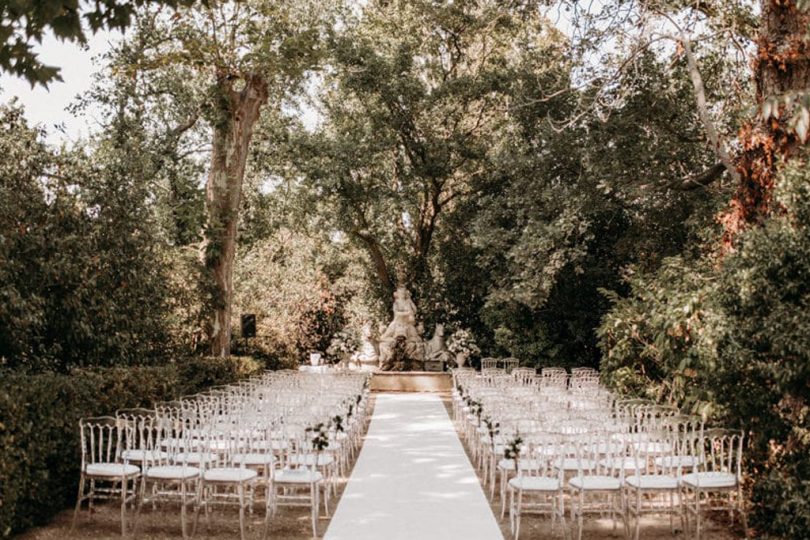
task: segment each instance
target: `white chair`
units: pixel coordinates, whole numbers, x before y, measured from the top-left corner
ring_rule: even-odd
[[[626,534],[628,529],[623,489],[624,479],[624,470],[617,467],[625,453],[625,444],[613,438],[608,434],[592,431],[586,433],[572,436],[571,443],[574,451],[577,468],[576,474],[567,482],[571,497],[570,512],[572,520],[576,522],[577,540],[581,540],[582,536],[584,516],[590,514],[609,514],[613,521],[614,531],[617,523],[616,516],[620,516],[624,524]]]
[[[510,526],[515,539],[519,538],[522,515],[528,513],[550,515],[552,520],[551,527],[554,532],[557,519],[560,520],[564,537],[566,530],[564,511],[564,482],[563,473],[561,469],[549,465],[563,451],[560,437],[545,434],[534,434],[513,458],[517,475],[508,481]]]
[[[735,512],[739,514],[747,537],[747,517],[744,506],[745,501],[742,491],[742,482],[741,465],[744,436],[744,432],[719,428],[705,430],[700,446],[701,460],[704,470],[696,471],[681,476],[681,483],[687,520],[690,514],[695,515],[695,537],[699,540],[701,536],[701,519],[704,508],[729,511],[733,520]]]
[[[672,440],[666,437],[667,433],[659,433],[658,436],[651,434],[630,445],[632,450],[635,470],[631,473],[626,471],[625,484],[628,516],[635,518],[634,539],[639,540],[641,514],[668,514],[670,518],[670,529],[674,533],[673,517],[677,515],[683,524],[684,518],[680,501],[676,504],[675,497],[679,495],[678,465],[681,461],[675,451],[676,446]]]
[[[481,368],[482,372],[489,369],[498,369],[498,358],[486,357],[481,359]]]
[[[121,535],[125,535],[127,530],[126,515],[127,505],[135,500],[137,495],[137,482],[141,473],[140,468],[121,459],[124,429],[129,427],[125,421],[109,416],[81,419],[79,423],[81,452],[81,460],[80,477],[77,500],[71,526],[71,533],[74,528],[82,503],[87,499],[90,512],[96,500],[120,499]]]
[[[190,429],[179,418],[169,415],[163,416],[159,413],[154,420],[154,437],[148,439],[143,465],[143,474],[134,529],[137,533],[139,518],[145,504],[156,508],[159,504],[179,504],[181,531],[184,539],[189,537],[187,521],[188,508],[197,508],[199,500],[198,486],[201,475],[201,469],[185,462],[173,463],[173,457],[179,454],[187,447],[192,445]]]
[[[240,536],[241,540],[245,539],[245,511],[252,506],[254,488],[259,476],[257,470],[247,467],[247,462],[262,456],[247,452],[248,445],[239,432],[219,430],[215,429],[211,430],[202,446],[204,456],[206,451],[215,456],[213,460],[203,462],[200,508],[205,511],[206,517],[210,516],[212,505],[238,505]]]
[[[317,465],[321,450],[315,446],[309,436],[305,425],[297,424],[289,424],[284,427],[287,440],[287,455],[284,468],[275,472],[272,490],[271,509],[274,515],[278,506],[309,507],[311,511],[311,519],[313,536],[318,537],[317,525],[320,503],[320,492],[324,483],[324,476],[318,469]]]

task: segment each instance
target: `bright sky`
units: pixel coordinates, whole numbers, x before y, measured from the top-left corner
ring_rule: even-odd
[[[93,73],[99,68],[99,64],[94,64],[93,59],[108,50],[111,42],[120,38],[122,34],[118,32],[107,32],[103,31],[89,37],[86,49],[79,45],[71,42],[62,42],[50,36],[46,37],[41,45],[34,46],[44,64],[61,67],[61,75],[64,81],[50,83],[48,90],[38,85],[33,90],[27,81],[4,73],[0,74],[0,103],[6,103],[15,97],[24,105],[29,122],[41,125],[47,129],[49,142],[57,144],[63,141],[74,141],[94,130],[93,110],[86,118],[78,118],[67,112],[66,107],[75,102],[76,97],[87,91],[91,87]],[[54,127],[63,124],[64,134]]]
[[[0,103],[6,104],[15,96],[25,108],[26,116],[30,122],[46,128],[48,135],[48,142],[57,145],[63,142],[74,142],[96,131],[98,111],[89,110],[85,116],[77,117],[67,111],[67,107],[76,101],[76,97],[89,90],[92,83],[92,76],[101,66],[98,57],[108,50],[113,42],[121,38],[121,32],[102,31],[88,37],[87,48],[71,42],[62,42],[50,36],[46,37],[41,45],[35,45],[35,50],[45,64],[61,67],[62,82],[52,82],[47,90],[39,85],[32,89],[25,80],[0,72]],[[318,113],[304,104],[302,118],[304,125],[310,128],[316,126],[319,120]],[[568,24],[565,14],[558,13],[553,19],[564,32]]]

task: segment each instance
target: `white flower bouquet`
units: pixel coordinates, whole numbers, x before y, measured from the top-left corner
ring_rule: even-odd
[[[450,352],[456,355],[463,354],[467,356],[472,356],[480,354],[480,350],[476,343],[474,336],[469,330],[463,328],[455,331],[449,338],[446,346]]]

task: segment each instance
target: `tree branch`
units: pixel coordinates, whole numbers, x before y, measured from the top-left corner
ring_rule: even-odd
[[[721,177],[727,169],[726,164],[719,162],[708,169],[700,173],[688,176],[670,183],[669,187],[679,191],[691,191],[702,187],[706,187]]]

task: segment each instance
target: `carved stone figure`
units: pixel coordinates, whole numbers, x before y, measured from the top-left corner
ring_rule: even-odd
[[[430,341],[426,342],[425,347],[425,369],[429,371],[443,371],[448,362],[452,361],[452,356],[446,347],[444,337],[444,329],[443,324],[437,324],[435,328],[434,334]]]
[[[379,345],[377,340],[374,335],[374,331],[370,322],[368,322],[363,326],[360,350],[355,355],[354,360],[357,366],[363,370],[373,370],[377,367],[379,359]]]
[[[393,319],[380,337],[380,368],[384,371],[422,370],[424,357],[424,346],[416,327],[416,307],[411,298],[410,293],[404,285],[400,285],[394,293],[393,314]]]

